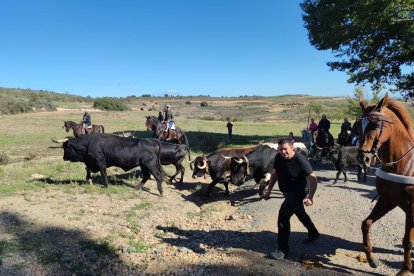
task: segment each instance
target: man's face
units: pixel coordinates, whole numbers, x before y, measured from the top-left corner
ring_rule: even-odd
[[[278,149],[279,153],[283,158],[288,159],[292,158],[294,156],[295,152],[293,147],[294,146],[288,143],[286,143],[282,145],[278,145]]]

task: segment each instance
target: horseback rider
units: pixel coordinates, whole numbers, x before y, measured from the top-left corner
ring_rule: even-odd
[[[86,110],[84,114],[81,122],[83,123],[83,127],[86,129],[91,129],[92,127],[91,121],[91,117],[89,113],[88,114],[88,110],[87,112]]]
[[[344,117],[344,121],[341,126],[341,131],[344,132],[350,130],[351,130],[351,124],[346,117],[345,119]]]
[[[164,109],[164,121],[163,123],[165,127],[164,134],[165,140],[169,140],[168,138],[170,133],[170,129],[173,129],[174,127],[173,114],[170,105],[166,105]]]
[[[325,114],[323,114],[317,128],[322,130],[325,136],[326,143],[328,144],[329,142],[329,136],[330,122],[327,118]]]

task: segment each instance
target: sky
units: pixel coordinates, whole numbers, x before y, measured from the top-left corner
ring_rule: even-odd
[[[116,97],[139,96],[146,94],[161,96],[167,94],[176,96],[209,95],[214,97],[251,95],[272,96],[291,94],[305,94],[317,96],[351,96],[356,86],[348,83],[346,72],[330,71],[326,63],[335,59],[330,51],[317,51],[309,42],[298,0],[277,1],[273,0],[29,0],[0,0],[0,6],[0,87],[44,90],[93,97]]]

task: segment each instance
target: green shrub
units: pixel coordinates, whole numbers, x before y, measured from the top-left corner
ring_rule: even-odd
[[[191,101],[185,101],[185,104],[190,105],[191,105]]]
[[[104,97],[103,98],[99,98],[95,100],[94,105],[95,108],[112,111],[122,111],[129,110],[129,108],[120,100],[116,98]]]
[[[10,161],[10,160],[9,156],[5,153],[0,153],[0,165],[5,165],[9,163]]]
[[[208,103],[206,102],[201,102],[200,105],[202,107],[208,107]]]

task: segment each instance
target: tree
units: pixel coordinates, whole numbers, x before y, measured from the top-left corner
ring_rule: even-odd
[[[405,99],[414,97],[414,0],[305,0],[300,5],[304,12],[303,19],[308,32],[310,42],[317,50],[331,50],[338,61],[327,62],[331,69],[347,72],[349,76],[348,82],[359,84],[371,84],[371,89],[376,90],[384,84],[388,84],[392,92],[399,92]]]
[[[366,99],[370,97],[364,97],[364,92],[362,86],[357,86],[354,92],[354,97],[347,97],[348,104],[346,113],[349,117],[354,118],[360,117],[361,115],[361,108],[359,102],[359,97],[361,96]],[[380,94],[383,87],[378,88],[380,89],[370,91],[371,95],[371,100],[368,102],[373,104],[378,103],[380,99]]]

